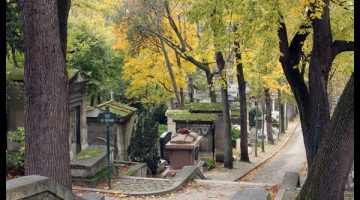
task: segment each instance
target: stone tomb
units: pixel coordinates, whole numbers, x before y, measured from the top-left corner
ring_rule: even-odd
[[[128,161],[128,156],[127,149],[130,142],[131,136],[133,131],[134,123],[137,117],[137,109],[121,103],[111,100],[100,104],[87,110],[88,138],[88,142],[90,146],[97,145],[106,146],[106,127],[104,123],[99,123],[98,118],[99,113],[104,112],[106,105],[109,105],[110,111],[116,114],[117,116],[115,123],[111,123],[109,128],[110,134],[110,146],[115,148],[115,160]]]
[[[171,139],[172,132],[165,132],[160,136],[159,143],[160,155],[161,159],[166,160],[169,164],[170,162],[170,155],[169,150],[165,148],[165,146]]]
[[[199,146],[202,138],[203,137],[198,134],[194,132],[190,132],[190,133],[183,134],[179,133],[172,137],[170,141],[166,144],[166,148],[169,149],[170,153],[170,169],[173,170],[181,169],[183,167],[187,165],[194,165],[198,164],[199,160]]]

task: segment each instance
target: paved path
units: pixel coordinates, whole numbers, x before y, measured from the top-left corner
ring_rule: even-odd
[[[237,161],[233,163],[233,169],[224,168],[221,164],[215,167],[217,168],[211,170],[204,173],[205,176],[213,180],[236,181],[241,177],[247,174],[263,162],[273,154],[287,142],[287,140],[291,135],[297,126],[300,126],[298,117],[292,122],[290,122],[285,134],[280,134],[280,141],[275,141],[275,145],[265,143],[265,152],[261,152],[261,141],[258,145],[259,145],[258,150],[258,154],[256,157],[253,149],[249,154],[250,163],[247,162]]]
[[[290,139],[287,145],[278,153],[272,158],[257,169],[256,172],[251,177],[246,180],[254,182],[259,182],[273,184],[277,184],[281,183],[284,176],[286,172],[303,172],[306,167],[306,157],[302,133],[301,126],[298,126],[295,131],[294,134]]]

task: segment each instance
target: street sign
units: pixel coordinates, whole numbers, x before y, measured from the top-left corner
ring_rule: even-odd
[[[118,116],[114,113],[110,113],[112,112],[106,113],[107,112],[103,113],[100,113],[98,116],[98,118],[99,122],[104,123],[114,123],[116,121],[117,117]]]

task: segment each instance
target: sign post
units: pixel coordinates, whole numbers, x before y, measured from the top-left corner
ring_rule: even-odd
[[[105,123],[106,127],[107,148],[107,161],[108,179],[108,184],[109,190],[111,187],[111,170],[110,151],[110,142],[109,129],[110,123],[114,123],[116,121],[117,117],[115,113],[110,112],[109,107],[107,104],[105,112],[101,113],[99,113],[98,118],[99,122],[104,123]]]

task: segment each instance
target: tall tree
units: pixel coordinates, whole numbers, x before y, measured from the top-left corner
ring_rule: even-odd
[[[269,87],[264,89],[265,102],[265,106],[266,118],[265,116],[267,132],[268,143],[273,144],[274,144],[273,134],[272,125],[272,117],[271,113],[272,109],[271,104],[271,96]]]
[[[314,159],[313,169],[308,176],[297,198],[298,199],[314,199],[325,200],[329,199],[336,200],[340,200],[344,199],[344,192],[349,173],[350,172],[354,157],[354,75],[353,73],[346,86],[344,91],[340,98],[330,122],[324,127],[322,139],[319,150]]]
[[[240,146],[240,160],[243,161],[249,162],[248,147],[248,134],[247,129],[248,131],[247,122],[247,115],[246,94],[246,84],[243,71],[243,66],[241,60],[241,54],[239,48],[239,42],[235,42],[235,47],[234,51],[236,59],[236,71],[238,86],[239,93],[240,107],[240,141],[241,141]]]
[[[224,129],[223,128],[225,138],[224,139],[224,148],[225,152],[224,159],[224,167],[231,169],[233,168],[233,158],[231,140],[231,125],[229,109],[229,105],[227,87],[227,80],[226,75],[225,62],[223,56],[221,52],[216,52],[215,56],[218,67],[219,70],[221,83],[222,83],[220,88],[221,92],[222,106],[222,110]]]
[[[68,81],[67,70],[65,66],[65,60],[67,28],[67,19],[70,6],[70,1],[66,0],[54,0],[50,1],[42,0],[30,0],[23,2],[22,9],[24,33],[25,59],[25,129],[26,133],[25,144],[25,171],[26,175],[36,174],[49,177],[71,190],[70,156],[69,151],[69,114]]]
[[[295,97],[298,106],[303,134],[309,171],[311,171],[316,152],[315,146],[316,122],[319,121],[320,125],[321,141],[325,133],[324,129],[330,121],[330,117],[328,95],[327,89],[328,85],[329,73],[332,67],[332,62],[339,53],[346,51],[353,51],[354,45],[352,41],[333,40],[332,32],[330,24],[330,19],[329,0],[320,0],[310,4],[310,10],[308,14],[310,19],[310,23],[305,23],[300,26],[300,30],[295,35],[289,45],[287,34],[286,26],[283,20],[280,21],[280,27],[278,31],[280,50],[283,54],[280,58],[284,73],[290,85]],[[308,83],[305,83],[304,74],[300,69],[296,67],[300,60],[300,57],[304,42],[310,32],[309,27],[313,28],[313,36],[312,40],[313,44],[309,66]]]

